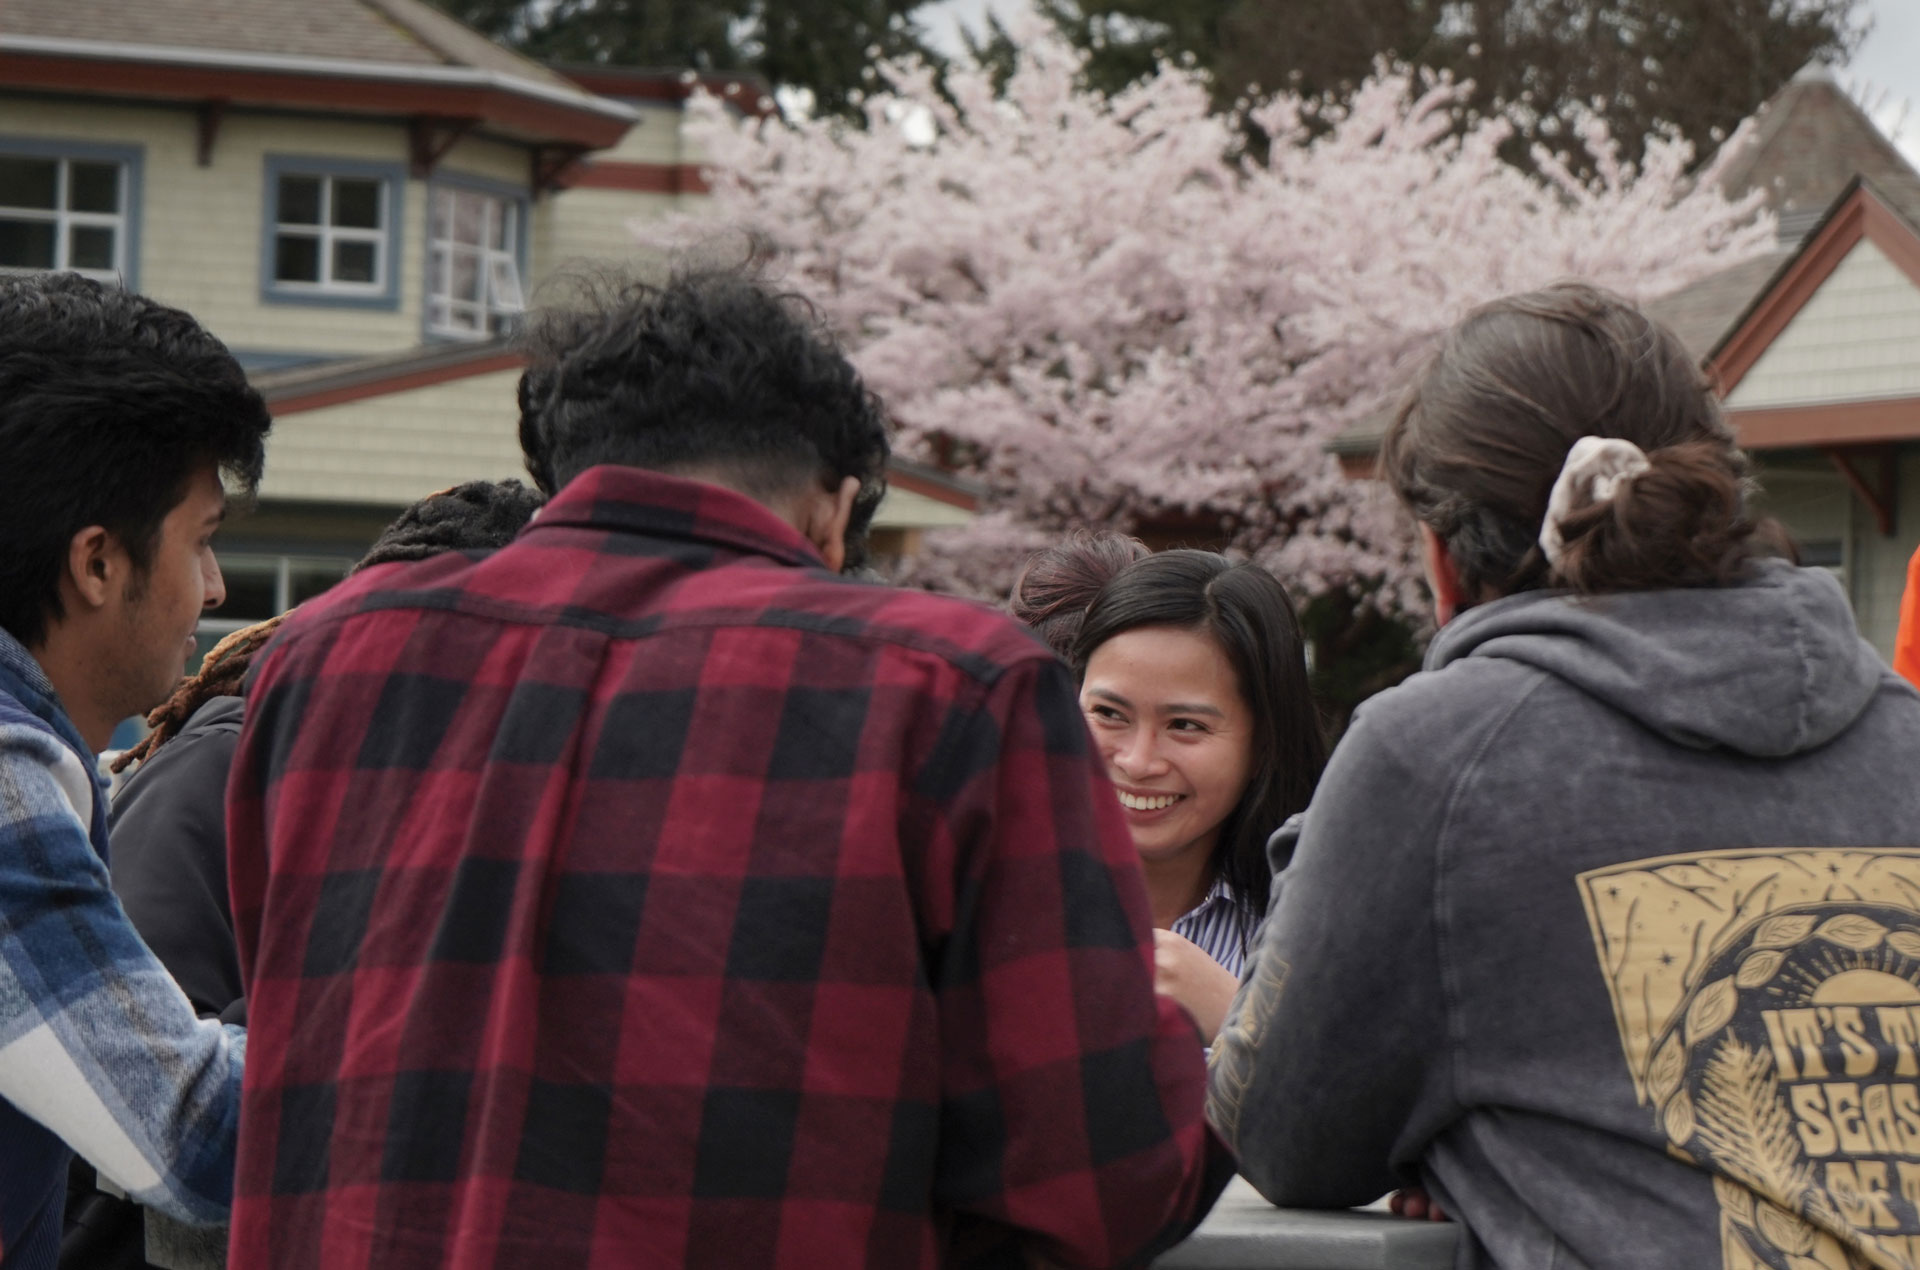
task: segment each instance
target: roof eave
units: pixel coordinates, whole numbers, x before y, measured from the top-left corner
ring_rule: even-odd
[[[597,149],[615,144],[639,116],[631,107],[602,97],[478,67],[413,65],[5,34],[0,34],[0,84],[13,89],[42,89],[98,95],[184,101],[218,99],[236,104],[322,109],[332,113],[464,116],[479,118],[535,140]],[[101,75],[103,64],[119,68],[111,78]]]

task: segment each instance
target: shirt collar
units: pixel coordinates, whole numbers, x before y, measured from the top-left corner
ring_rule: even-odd
[[[11,633],[0,628],[0,690],[12,695],[22,706],[47,723],[81,756],[89,756],[90,752],[60,702],[56,690],[37,660]]]
[[[527,533],[555,527],[590,528],[720,543],[795,566],[825,567],[819,552],[797,530],[755,499],[720,486],[622,465],[600,465],[587,470],[563,487],[540,512]]]
[[[1245,904],[1239,897],[1236,891],[1221,877],[1216,876],[1208,892],[1182,919],[1199,915],[1215,905],[1222,903],[1238,908],[1246,908]]]

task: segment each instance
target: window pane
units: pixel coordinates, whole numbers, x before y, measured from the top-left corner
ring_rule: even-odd
[[[290,586],[292,603],[297,605],[322,593],[341,580],[349,566],[344,562],[336,564],[301,563],[295,562],[290,569]]]
[[[333,195],[332,224],[339,227],[373,229],[380,228],[380,184],[374,180],[349,180],[336,178],[333,183]]]
[[[276,570],[272,568],[249,567],[238,562],[221,562],[227,599],[211,614],[219,618],[246,621],[259,621],[277,615],[278,610],[275,604]]]
[[[376,281],[376,247],[374,243],[358,242],[335,242],[333,246],[333,259],[332,282],[370,284]]]
[[[86,226],[73,226],[70,230],[68,268],[80,270],[100,270],[109,271],[115,268],[114,251],[115,231],[109,228]]]
[[[282,176],[279,182],[279,200],[278,221],[284,224],[321,224],[322,178],[303,176]]]
[[[55,224],[45,221],[25,221],[0,219],[0,268],[50,269],[55,266]]]
[[[483,277],[477,253],[462,250],[454,253],[452,264],[452,281],[450,291],[452,297],[460,300],[481,301],[485,298],[481,288]]]
[[[48,159],[0,158],[0,205],[28,208],[55,209],[57,200],[58,160]]]
[[[500,201],[495,219],[492,245],[496,250],[511,251],[515,248],[513,243],[515,219],[517,208],[508,202]]]
[[[497,309],[509,311],[518,311],[524,307],[522,294],[515,263],[511,257],[496,255],[490,259],[491,304]]]
[[[456,205],[456,218],[453,235],[457,241],[464,244],[481,245],[486,241],[485,225],[490,202],[486,197],[462,191]]]
[[[119,211],[119,164],[109,163],[75,162],[70,165],[68,203],[70,210],[113,213]]]
[[[430,237],[443,240],[451,236],[454,210],[454,192],[444,188],[435,188],[431,193],[430,216]]]
[[[283,234],[276,238],[275,280],[285,282],[320,282],[320,244],[318,238]]]

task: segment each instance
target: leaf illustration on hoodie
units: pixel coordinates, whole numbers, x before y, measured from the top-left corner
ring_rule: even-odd
[[[1716,981],[1702,989],[1689,1007],[1686,1016],[1686,1044],[1691,1048],[1726,1025],[1734,1017],[1738,999],[1737,990],[1731,976]]]
[[[1812,915],[1783,914],[1769,918],[1759,924],[1750,946],[1753,949],[1784,948],[1798,944],[1812,933],[1816,920]]]
[[[1858,914],[1840,914],[1821,924],[1813,933],[1818,937],[1854,951],[1867,951],[1877,947],[1888,932],[1886,927],[1868,917]]]

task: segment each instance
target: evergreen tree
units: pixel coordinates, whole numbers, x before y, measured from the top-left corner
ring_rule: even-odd
[[[871,85],[871,67],[877,60],[915,54],[930,58],[920,29],[909,15],[924,0],[557,0],[433,0],[454,17],[530,56],[547,61],[755,72],[777,86],[809,91],[819,112],[856,115],[860,98]]]
[[[1150,73],[1157,59],[1190,59],[1212,75],[1216,105],[1226,106],[1252,89],[1342,98],[1374,71],[1377,58],[1445,72],[1474,85],[1469,104],[1481,117],[1503,116],[1516,128],[1502,151],[1509,160],[1529,164],[1536,143],[1585,165],[1578,135],[1585,119],[1598,112],[1630,161],[1638,161],[1646,138],[1662,125],[1677,129],[1703,155],[1810,60],[1843,61],[1866,31],[1859,0],[1040,0],[1043,12],[1074,42],[1089,52],[1092,85],[1111,92]]]

